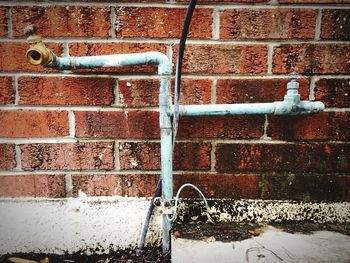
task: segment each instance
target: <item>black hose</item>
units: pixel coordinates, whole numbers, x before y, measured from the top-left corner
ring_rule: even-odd
[[[175,97],[174,101],[175,103],[175,112],[173,122],[173,143],[175,142],[175,138],[177,130],[178,112],[178,107],[180,99],[181,82],[182,64],[183,56],[189,28],[191,20],[197,1],[198,0],[191,0],[188,7],[187,12],[184,23],[180,40],[179,45],[177,60],[175,78],[175,93],[174,91]],[[154,206],[154,202],[153,204],[155,198],[161,196],[161,177],[158,181],[156,189],[154,193],[148,210],[143,228],[141,235],[138,249],[136,251],[136,256],[141,256],[143,252],[146,237],[149,225],[150,220],[153,212]]]
[[[141,235],[138,249],[136,250],[136,254],[137,256],[141,256],[143,252],[144,247],[147,233],[151,217],[153,212],[154,206],[154,200],[155,198],[160,196],[161,194],[161,178],[159,178],[156,188],[156,189],[152,197],[149,207],[146,217]]]
[[[179,107],[181,86],[182,66],[183,57],[187,38],[189,28],[191,20],[197,1],[198,0],[191,0],[188,7],[187,12],[184,23],[180,40],[179,44],[175,76],[174,98],[175,110],[173,120],[173,147],[174,145],[178,126],[179,114]]]

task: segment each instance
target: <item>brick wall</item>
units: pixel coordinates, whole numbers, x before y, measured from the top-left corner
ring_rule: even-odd
[[[283,99],[290,71],[299,73],[302,99],[322,100],[327,108],[326,112],[312,116],[285,117],[267,116],[185,117],[181,119],[175,153],[175,190],[183,183],[190,182],[199,186],[208,197],[313,200],[350,200],[350,18],[350,0],[251,0],[223,1],[200,1],[193,18],[184,60],[182,100],[184,104],[235,103],[270,102]],[[24,58],[27,46],[23,32],[24,26],[34,23],[52,50],[60,55],[90,55],[153,51],[162,51],[175,61],[187,1],[151,1],[74,1],[74,5],[67,2],[24,1],[0,1],[0,197],[75,197],[81,191],[90,196],[114,195],[133,196],[149,196],[153,193],[160,171],[160,153],[158,115],[158,82],[155,67],[130,67],[62,72],[29,65]]]

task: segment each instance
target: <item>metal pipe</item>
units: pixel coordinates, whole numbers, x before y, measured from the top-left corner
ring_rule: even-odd
[[[173,131],[172,129],[171,116],[168,114],[171,104],[170,76],[161,76],[160,91],[159,100],[160,104],[159,108],[160,112],[159,119],[160,124],[161,140],[161,167],[162,189],[162,195],[164,203],[169,199],[169,203],[173,198],[173,179],[172,156],[173,151],[172,146],[172,137]],[[163,217],[162,245],[164,253],[170,250],[170,237],[171,223],[167,219],[167,215],[164,214]]]
[[[262,103],[236,104],[201,105],[180,105],[179,110],[180,116],[201,116],[205,115],[208,116],[231,115],[246,115],[263,114],[286,115],[296,115],[316,113],[323,111],[325,107],[323,103],[318,101],[314,102],[310,101],[300,101],[298,104],[281,101],[282,102]],[[175,110],[173,105],[168,114],[173,115]]]
[[[28,37],[28,41],[31,45],[27,53],[27,58],[28,62],[34,65],[39,65],[60,70],[69,70],[104,67],[132,66],[137,65],[158,65],[158,73],[161,77],[160,82],[160,89],[159,102],[161,138],[161,164],[162,170],[161,174],[162,182],[162,195],[164,200],[171,200],[173,196],[172,171],[172,130],[171,117],[168,113],[171,105],[171,100],[170,79],[172,71],[172,66],[167,56],[160,52],[150,52],[131,54],[73,57],[59,57],[46,47],[40,36],[35,34],[35,30],[34,25],[26,28],[25,32]],[[163,219],[163,253],[169,251],[170,247],[170,234],[171,224],[164,214]]]

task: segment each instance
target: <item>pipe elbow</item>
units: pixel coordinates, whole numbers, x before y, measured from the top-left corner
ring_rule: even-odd
[[[168,57],[164,54],[160,52],[146,52],[147,62],[148,60],[149,64],[157,64],[158,66],[158,71],[159,75],[170,75],[172,72],[172,66],[170,61]]]

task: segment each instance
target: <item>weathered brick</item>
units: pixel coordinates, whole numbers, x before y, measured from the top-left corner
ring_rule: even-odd
[[[0,7],[0,36],[3,37],[7,37],[8,33],[8,26],[6,13],[7,11],[6,12],[6,7]]]
[[[123,170],[160,170],[160,144],[152,142],[147,143],[145,142],[126,142],[124,143],[120,143],[119,149],[120,153],[120,165]],[[174,152],[174,163],[173,165],[175,170],[206,170],[210,169],[210,157],[211,145],[207,143],[181,143],[176,144]]]
[[[273,63],[273,73],[289,73],[294,71],[300,73],[308,75],[311,74],[335,74],[350,73],[350,45],[346,44],[297,44],[293,45],[289,44],[283,44],[274,48]]]
[[[88,112],[79,111],[75,112],[76,122],[76,136],[79,137],[108,138],[160,138],[159,127],[158,112],[152,111],[132,111],[118,112],[90,111]]]
[[[157,43],[70,43],[69,46],[70,56],[87,56],[98,55],[121,54],[140,53],[150,51],[158,51],[166,54],[166,45]],[[153,72],[157,72],[156,66],[132,66],[128,67],[120,67],[104,68],[88,70],[78,70],[84,72],[133,72],[146,72],[150,73]]]
[[[73,189],[73,196],[78,196],[80,190],[89,196],[125,196],[148,197],[152,196],[155,190],[159,176],[155,175],[147,174],[124,175],[120,174],[110,174],[106,175],[72,175]]]
[[[268,135],[274,139],[291,140],[337,140],[350,141],[350,112],[328,112],[314,115],[288,116],[273,116],[269,117]]]
[[[324,102],[326,107],[350,107],[350,79],[321,79],[316,82],[315,89],[315,99]]]
[[[211,80],[205,79],[190,79],[182,78],[180,87],[181,89],[180,103],[185,105],[188,104],[210,104],[211,102],[211,84],[212,84]],[[172,87],[176,86],[175,85],[175,81],[173,84],[172,82]],[[174,91],[174,89],[171,90]]]
[[[22,168],[29,171],[34,170],[109,170],[113,169],[114,165],[113,153],[114,147],[112,142],[98,142],[84,143],[80,142],[78,143],[65,143],[55,144],[51,143],[43,144],[25,144],[21,145],[22,157]]]
[[[260,183],[263,187],[261,195],[263,199],[276,199],[295,200],[307,202],[310,201],[341,201],[350,200],[349,186],[343,182],[346,178],[349,182],[350,177],[345,178],[344,176],[331,174],[324,174],[320,175],[310,174],[301,174],[287,173],[285,174],[273,174],[265,175]]]
[[[154,107],[159,105],[159,80],[155,79],[145,79],[143,80],[119,80],[118,83],[120,102],[124,107]]]
[[[207,198],[232,198],[236,199],[245,198],[258,198],[258,176],[254,174],[174,174],[174,191],[175,193],[183,184],[187,183],[191,183],[196,185],[203,193]],[[191,188],[183,189],[181,196],[185,197],[198,198],[198,193]]]
[[[263,135],[264,129],[264,123],[265,121],[264,116],[249,116],[225,116],[215,117],[211,116],[203,117],[181,117],[180,119],[178,132],[176,137],[183,138],[220,138],[243,139],[259,138]]]
[[[117,37],[126,38],[138,37],[149,38],[178,38],[181,36],[182,26],[186,13],[186,8],[171,8],[149,7],[120,7],[116,9],[117,19],[119,26],[117,30]],[[212,33],[212,9],[204,8],[196,9],[196,10],[193,14],[192,20],[188,36],[190,38],[210,38]]]
[[[277,101],[282,101],[287,90],[287,83],[291,80],[287,79],[267,79],[221,79],[217,80],[217,88],[216,92],[217,98],[217,103],[263,103]],[[301,95],[301,99],[307,100],[309,97],[309,79],[297,79],[300,85],[299,92]]]
[[[316,11],[312,9],[232,9],[228,9],[221,12],[220,17],[220,38],[225,39],[313,39],[315,34]]]
[[[159,104],[159,80],[151,79],[144,79],[142,80],[134,80],[130,81],[124,80],[119,80],[118,85],[121,99],[121,104],[126,107],[157,107]],[[194,79],[189,79],[183,78],[181,82],[181,104],[209,104],[211,97],[211,80],[201,79],[196,80]],[[174,84],[173,82],[172,86],[173,88]]]
[[[12,7],[13,27],[13,35],[21,38],[24,34],[24,28],[30,24],[35,24],[37,27],[37,33],[47,37],[109,37],[110,21],[110,7],[82,6],[33,6],[29,7],[21,6]]]
[[[297,143],[293,144],[277,143],[279,144],[218,144],[216,150],[216,169],[219,171],[239,170],[258,171],[279,171],[302,172],[350,172],[350,144],[345,143],[325,144],[314,143],[308,144]]]
[[[258,3],[265,2],[268,0],[199,0],[198,3],[198,4],[213,3]],[[189,0],[178,0],[175,2],[184,3],[189,3]]]
[[[15,98],[14,89],[12,83],[12,78],[10,77],[0,77],[0,105],[3,104],[3,105],[8,104],[13,104],[14,102],[14,96]]]
[[[321,37],[323,39],[350,40],[350,9],[326,9],[322,11]]]
[[[37,197],[48,197],[52,198],[65,197],[65,180],[64,175],[54,175],[37,174],[33,175],[18,175],[0,176],[0,196],[5,197],[18,197],[22,196]]]
[[[14,145],[10,144],[0,144],[0,170],[11,170],[16,167],[15,154],[15,149]]]
[[[288,3],[297,4],[332,4],[343,4],[350,3],[350,1],[348,0],[277,0],[282,4],[290,4]]]
[[[0,137],[16,138],[35,137],[60,137],[69,135],[68,113],[64,111],[46,111],[24,110],[0,110],[0,123],[2,123],[2,129],[0,129]]]
[[[221,74],[235,73],[240,74],[247,74],[251,73],[254,74],[265,73],[267,70],[267,47],[264,45],[234,45],[228,44],[208,45],[210,44],[202,45],[192,45],[194,44],[186,46],[183,63],[183,73]],[[177,53],[177,47],[173,56],[173,61],[176,61]]]
[[[9,72],[54,72],[54,70],[40,66],[35,66],[28,63],[26,57],[26,52],[30,46],[26,43],[12,42],[0,42],[0,71]],[[48,43],[47,46],[49,48],[57,55],[61,55],[62,51],[62,45],[57,43]]]
[[[20,77],[18,81],[19,98],[20,96],[19,104],[34,105],[93,105],[91,106],[100,105],[109,105],[114,102],[114,96],[113,92],[114,84],[114,80],[111,78],[85,77],[32,77]]]

